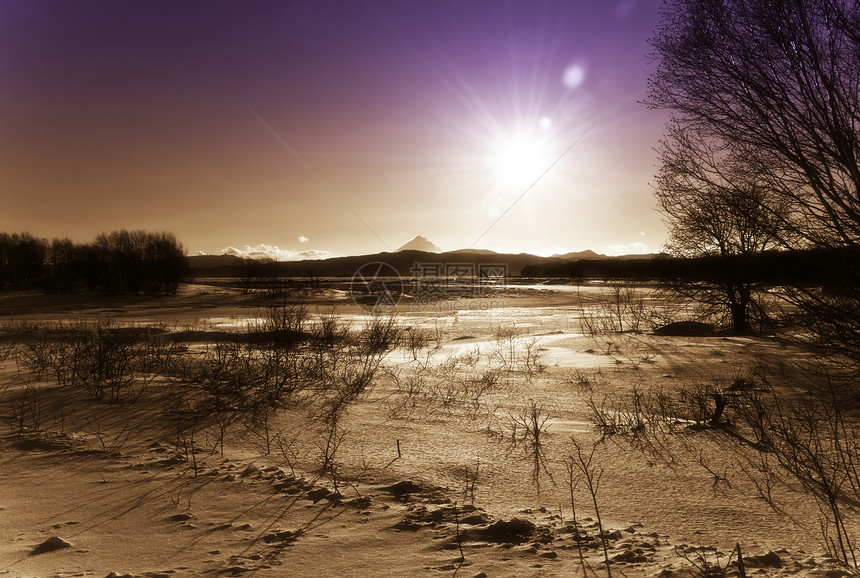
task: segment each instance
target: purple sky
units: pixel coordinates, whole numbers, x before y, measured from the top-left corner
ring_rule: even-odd
[[[357,254],[393,249],[420,233],[447,251],[474,245],[500,251],[548,253],[587,249],[610,253],[659,250],[665,234],[648,185],[655,171],[654,151],[666,117],[641,105],[650,69],[648,39],[658,19],[659,0],[573,1],[373,1],[209,2],[0,0],[0,230],[89,241],[99,232],[123,228],[173,231],[191,252],[220,253],[225,247],[279,247],[282,257],[302,252]]]

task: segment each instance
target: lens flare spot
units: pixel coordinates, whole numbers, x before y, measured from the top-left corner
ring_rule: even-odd
[[[571,89],[575,89],[582,85],[585,79],[586,73],[585,67],[580,64],[572,64],[565,69],[562,79],[565,86]]]

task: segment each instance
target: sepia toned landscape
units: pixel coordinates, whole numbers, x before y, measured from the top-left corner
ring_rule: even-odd
[[[0,412],[0,576],[43,577],[297,576],[536,576],[699,578],[765,576],[835,578],[860,572],[860,7],[847,1],[684,0],[404,2],[55,2],[0,0]]]
[[[240,573],[295,575],[450,573],[513,575],[601,573],[605,557],[626,576],[700,575],[699,567],[730,567],[739,544],[748,568],[765,568],[768,575],[842,575],[838,560],[823,554],[819,510],[798,481],[750,447],[744,412],[753,400],[801,396],[815,380],[816,355],[776,335],[732,336],[702,324],[659,336],[653,330],[689,316],[655,286],[605,283],[509,285],[420,307],[407,293],[392,310],[372,312],[353,302],[349,281],[313,281],[287,291],[242,291],[233,280],[203,280],[182,285],[174,297],[46,296],[33,292],[4,294],[3,357],[4,413],[10,427],[4,435],[4,571],[17,575]],[[49,555],[31,555],[35,547],[54,535],[70,545]],[[713,427],[715,394],[729,400],[720,427]]]

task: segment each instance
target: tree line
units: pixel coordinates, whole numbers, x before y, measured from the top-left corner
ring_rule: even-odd
[[[100,233],[92,243],[76,243],[67,238],[50,240],[25,233],[0,233],[0,290],[40,289],[53,293],[70,293],[86,289],[112,295],[128,294],[171,295],[175,293],[188,268],[184,247],[172,233],[121,230],[108,233]]]
[[[804,250],[784,251],[774,250],[751,255],[703,255],[686,258],[664,253],[649,259],[620,257],[544,263],[523,267],[521,275],[525,277],[559,277],[584,280],[626,280],[647,282],[652,281],[665,283],[706,282],[714,284],[735,281],[749,283],[768,288],[779,285],[827,287],[831,288],[852,285],[860,281],[860,272],[856,267],[860,260],[860,248],[813,248]]]

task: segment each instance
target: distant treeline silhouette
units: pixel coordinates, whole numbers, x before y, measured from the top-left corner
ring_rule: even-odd
[[[49,240],[36,237],[28,233],[0,233],[0,290],[40,289],[54,293],[69,293],[84,289],[95,290],[114,295],[122,294],[171,295],[176,293],[179,284],[188,268],[184,247],[172,233],[120,230],[109,233],[100,233],[92,243],[78,244],[66,238]]]
[[[860,277],[860,249],[854,248],[815,249],[790,251],[771,251],[753,255],[719,256],[709,256],[693,258],[674,257],[662,254],[652,259],[626,259],[622,258],[587,260],[530,265],[523,268],[522,277],[565,277],[575,279],[610,279],[700,281],[716,282],[737,281],[805,286],[840,286],[857,282]]]

